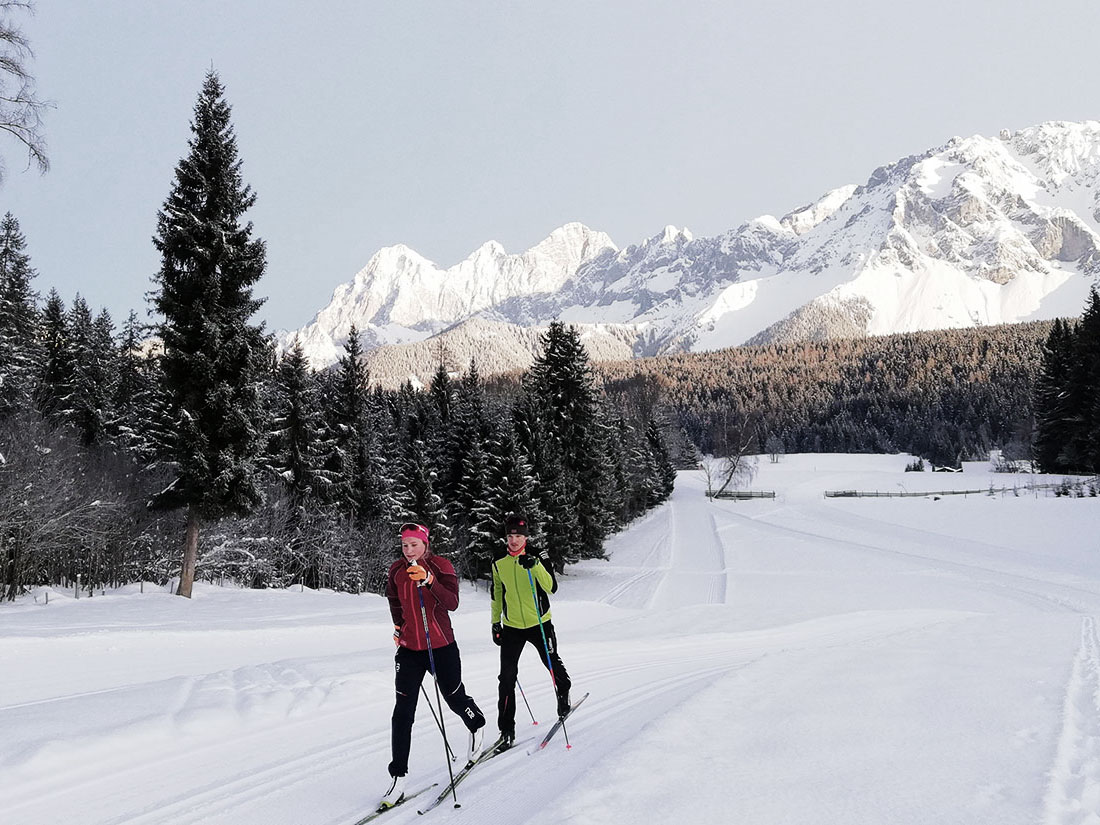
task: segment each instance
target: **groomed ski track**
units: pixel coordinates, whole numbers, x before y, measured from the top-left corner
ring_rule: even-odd
[[[774,500],[708,501],[700,474],[682,473],[672,499],[608,542],[610,560],[583,562],[568,571],[553,607],[562,654],[578,690],[593,694],[568,724],[571,751],[560,734],[546,751],[528,757],[520,747],[482,765],[459,787],[461,810],[444,804],[421,819],[413,806],[388,813],[383,822],[629,823],[674,821],[686,794],[692,814],[715,821],[814,823],[1033,822],[1067,825],[1100,821],[1100,659],[1094,615],[1100,614],[1097,580],[1053,573],[983,536],[946,541],[931,518],[900,525],[860,502],[822,499],[827,481],[788,490]],[[219,640],[234,629],[214,627],[182,656],[176,673],[157,673],[147,682],[112,681],[110,651],[90,690],[0,706],[0,723],[35,726],[70,702],[87,709],[88,720],[69,746],[54,754],[48,744],[13,766],[3,804],[7,821],[29,823],[70,820],[107,825],[246,825],[272,822],[347,825],[377,804],[388,759],[393,664],[384,608],[378,604],[335,621],[331,644],[303,657],[293,626],[243,666],[218,658]],[[466,590],[455,622],[467,687],[494,725],[496,650],[489,640],[486,595]],[[409,786],[447,781],[440,739],[427,708],[419,708]],[[978,685],[1019,657],[1031,657],[1017,703],[986,707]],[[546,674],[528,650],[519,673],[531,704],[548,724],[554,700]],[[131,696],[135,711],[124,727],[97,728],[95,707]],[[1001,753],[966,748],[967,731],[993,725],[1010,732]],[[958,710],[951,730],[921,729],[921,710],[947,702]],[[1027,650],[1023,626],[1046,622],[1063,644]],[[869,746],[885,725],[891,740],[876,760]],[[949,636],[970,655],[943,655],[937,642]],[[520,741],[536,732],[521,705],[517,720]],[[708,775],[678,773],[681,760],[695,765],[703,755]],[[921,807],[925,787],[940,793],[935,810]],[[140,762],[127,758],[127,741],[142,741]],[[462,730],[448,711],[448,733],[457,741]],[[805,759],[806,754],[831,753],[829,761]],[[188,629],[165,628],[165,640]],[[113,639],[125,649],[125,630]]]

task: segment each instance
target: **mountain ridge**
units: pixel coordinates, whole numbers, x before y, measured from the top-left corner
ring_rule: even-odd
[[[1035,320],[1077,315],[1100,268],[1100,122],[1053,121],[995,137],[962,137],[874,169],[863,184],[842,185],[780,217],[762,215],[716,236],[695,238],[689,230],[669,226],[649,238],[621,249],[605,234],[578,223],[565,224],[527,252],[509,255],[496,241],[486,242],[464,261],[444,271],[402,244],[380,250],[352,281],[337,288],[329,305],[301,330],[279,333],[279,345],[286,349],[297,335],[314,366],[323,367],[337,360],[351,323],[356,323],[368,350],[403,345],[410,369],[419,357],[425,364],[406,377],[427,378],[439,358],[408,355],[431,337],[446,333],[463,368],[471,357],[486,358],[493,346],[493,323],[540,329],[557,319],[614,342],[606,351],[619,353],[626,340],[633,356],[716,349],[728,346]],[[475,319],[488,322],[462,336],[459,328]],[[384,364],[384,352],[376,352],[370,360]],[[527,366],[519,356],[508,368]]]

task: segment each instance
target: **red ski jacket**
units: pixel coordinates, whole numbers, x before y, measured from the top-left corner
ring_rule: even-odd
[[[434,578],[432,585],[418,588],[405,572],[409,566],[403,557],[394,562],[389,570],[386,593],[389,603],[394,625],[400,627],[399,645],[414,650],[422,651],[428,648],[420,605],[421,595],[427,617],[432,649],[439,648],[455,641],[448,613],[458,608],[459,590],[458,578],[450,561],[429,551],[417,562],[430,570]]]

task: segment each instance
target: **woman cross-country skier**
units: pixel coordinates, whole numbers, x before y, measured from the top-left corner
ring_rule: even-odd
[[[389,765],[390,786],[380,803],[380,808],[392,807],[404,797],[412,730],[419,693],[425,674],[431,672],[433,662],[438,688],[448,706],[460,717],[469,732],[467,759],[473,761],[481,752],[485,717],[472,698],[467,694],[462,681],[460,656],[448,613],[457,609],[459,601],[459,581],[450,561],[429,551],[429,529],[423,525],[408,523],[401,526],[402,555],[389,569],[386,592],[394,625],[396,701],[392,717],[392,760]]]

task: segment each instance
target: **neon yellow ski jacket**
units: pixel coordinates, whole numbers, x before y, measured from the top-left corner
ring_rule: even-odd
[[[515,628],[524,629],[537,626],[540,620],[544,623],[550,620],[551,614],[548,594],[557,591],[556,579],[540,553],[531,553],[538,561],[529,571],[521,566],[515,556],[507,555],[493,563],[492,604],[492,622]],[[531,584],[533,579],[538,597],[538,609]]]

